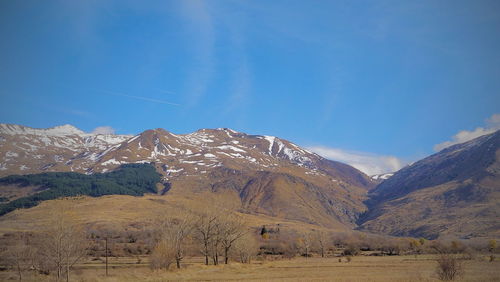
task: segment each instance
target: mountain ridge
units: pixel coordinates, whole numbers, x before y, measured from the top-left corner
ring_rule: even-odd
[[[369,176],[346,164],[326,159],[287,140],[273,136],[248,134],[226,128],[202,129],[186,134],[176,134],[160,128],[146,130],[136,135],[109,135],[86,133],[70,125],[55,127],[47,130],[0,124],[0,176],[57,171],[72,171],[87,174],[111,172],[124,164],[149,163],[162,175],[156,194],[174,202],[183,202],[209,193],[228,196],[238,211],[248,214],[344,230],[355,229],[382,234],[431,238],[453,234],[463,238],[493,236],[500,236],[500,226],[495,222],[500,213],[500,184],[500,131],[461,144],[457,144],[405,167],[392,175]],[[26,193],[35,193],[40,187],[26,187]],[[7,187],[8,192],[20,187]]]
[[[400,236],[412,236],[434,238],[448,234],[453,234],[465,238],[483,236],[494,234],[500,237],[500,226],[497,222],[500,212],[500,130],[493,133],[484,135],[464,143],[453,145],[400,170],[369,192],[369,199],[365,202],[369,210],[357,220],[361,230]]]
[[[249,213],[263,214],[340,228],[353,228],[358,215],[366,209],[362,202],[365,198],[366,191],[375,185],[367,175],[348,165],[326,159],[314,153],[308,151],[289,141],[273,136],[247,134],[226,128],[202,129],[186,134],[175,134],[160,128],[146,130],[134,136],[106,136],[86,133],[80,134],[72,128],[66,126],[67,132],[63,132],[58,128],[57,134],[41,134],[37,131],[8,127],[9,134],[3,133],[0,125],[0,154],[5,156],[0,167],[0,175],[35,173],[53,171],[71,171],[89,174],[112,171],[123,164],[134,163],[151,163],[162,176],[163,193],[185,197],[205,191],[221,191],[226,190],[236,194],[242,209]]]

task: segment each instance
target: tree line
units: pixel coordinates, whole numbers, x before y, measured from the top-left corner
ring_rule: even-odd
[[[0,216],[19,208],[29,208],[37,205],[42,201],[55,199],[63,197],[81,196],[84,195],[95,197],[114,194],[139,196],[145,193],[156,193],[156,183],[160,182],[161,176],[151,164],[124,164],[117,170],[107,173],[97,173],[89,175],[73,172],[51,172],[38,174],[24,175],[13,175],[0,178],[0,185],[38,186],[42,191],[35,194],[19,198],[6,203],[0,203]]]

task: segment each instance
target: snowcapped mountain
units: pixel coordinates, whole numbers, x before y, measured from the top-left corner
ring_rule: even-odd
[[[72,171],[86,173],[108,172],[126,163],[152,163],[163,176],[163,188],[158,192],[181,193],[230,189],[240,195],[243,206],[250,211],[272,215],[280,214],[286,217],[333,226],[340,223],[352,226],[360,213],[365,209],[363,202],[367,190],[375,186],[370,178],[361,172],[347,165],[325,159],[290,142],[273,136],[250,135],[225,128],[211,129],[203,129],[187,134],[175,134],[162,129],[147,130],[135,136],[123,135],[105,135],[85,133],[75,127],[67,125],[46,129],[37,129],[16,125],[0,124],[0,176],[56,171]]]
[[[111,146],[118,144],[132,137],[128,135],[106,135],[86,133],[70,125],[66,125],[45,129],[38,129],[19,125],[7,124],[0,124],[0,154],[2,157],[0,163],[0,175],[35,173],[45,171],[80,171],[84,170],[86,166],[92,165],[92,161],[76,167],[69,165],[70,161],[82,154],[93,152],[97,152],[105,150]]]
[[[223,166],[240,169],[265,170],[281,170],[286,167],[300,167],[308,175],[326,175],[332,172],[331,166],[342,166],[342,164],[329,161],[290,142],[273,136],[250,135],[225,128],[211,129],[202,129],[192,133],[183,135],[174,134],[162,129],[147,130],[137,135],[107,135],[86,133],[70,125],[66,125],[45,129],[37,129],[18,125],[0,124],[0,152],[2,156],[0,175],[49,171],[105,172],[125,163],[134,163],[153,162],[162,165],[161,172],[168,178],[184,175],[200,174],[214,168]]]

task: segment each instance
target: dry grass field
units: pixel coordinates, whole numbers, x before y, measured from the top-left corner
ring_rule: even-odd
[[[167,214],[173,217],[180,217],[187,212],[195,211],[203,211],[205,207],[210,207],[219,202],[226,208],[232,211],[244,220],[249,227],[257,227],[279,223],[285,228],[295,230],[322,229],[321,227],[295,220],[258,214],[237,213],[238,203],[234,204],[235,200],[229,195],[210,193],[201,193],[188,196],[173,193],[169,195],[162,196],[154,195],[147,195],[140,197],[121,195],[111,195],[94,198],[85,196],[65,199],[70,202],[75,214],[82,223],[94,226],[105,226],[109,228],[124,229],[132,223],[147,223],[148,219],[155,218],[162,214]],[[41,202],[38,206],[28,209],[19,209],[0,217],[0,235],[10,232],[14,232],[39,230],[46,225],[54,200]],[[353,232],[345,226],[341,226],[335,230],[341,232]]]
[[[128,281],[439,281],[435,272],[436,263],[433,255],[422,255],[417,257],[411,256],[386,256],[382,257],[362,256],[356,256],[348,263],[344,257],[340,263],[337,258],[298,258],[273,261],[255,261],[250,264],[240,264],[234,262],[228,265],[212,266],[203,266],[201,258],[191,258],[187,260],[183,269],[167,271],[153,271],[148,268],[147,257],[141,258],[141,262],[137,264],[137,258],[110,258],[109,276],[105,276],[104,265],[101,261],[88,262],[78,265],[72,273],[71,281],[107,281],[111,282]],[[500,261],[488,262],[486,257],[477,257],[476,259],[464,261],[464,275],[456,281],[500,281]],[[15,273],[0,272],[1,281],[17,280]],[[25,281],[52,281],[46,276],[38,275],[36,276],[26,277]]]

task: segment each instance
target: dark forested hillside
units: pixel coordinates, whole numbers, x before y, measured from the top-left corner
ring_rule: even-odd
[[[0,216],[19,208],[27,208],[35,206],[41,201],[54,199],[62,197],[85,195],[95,197],[114,194],[138,196],[148,192],[156,193],[156,183],[160,182],[160,176],[152,165],[148,164],[127,164],[112,172],[88,175],[72,172],[55,172],[26,175],[14,175],[0,178],[0,185],[36,186],[42,188],[41,192],[24,197],[19,198],[7,203],[0,204]]]

